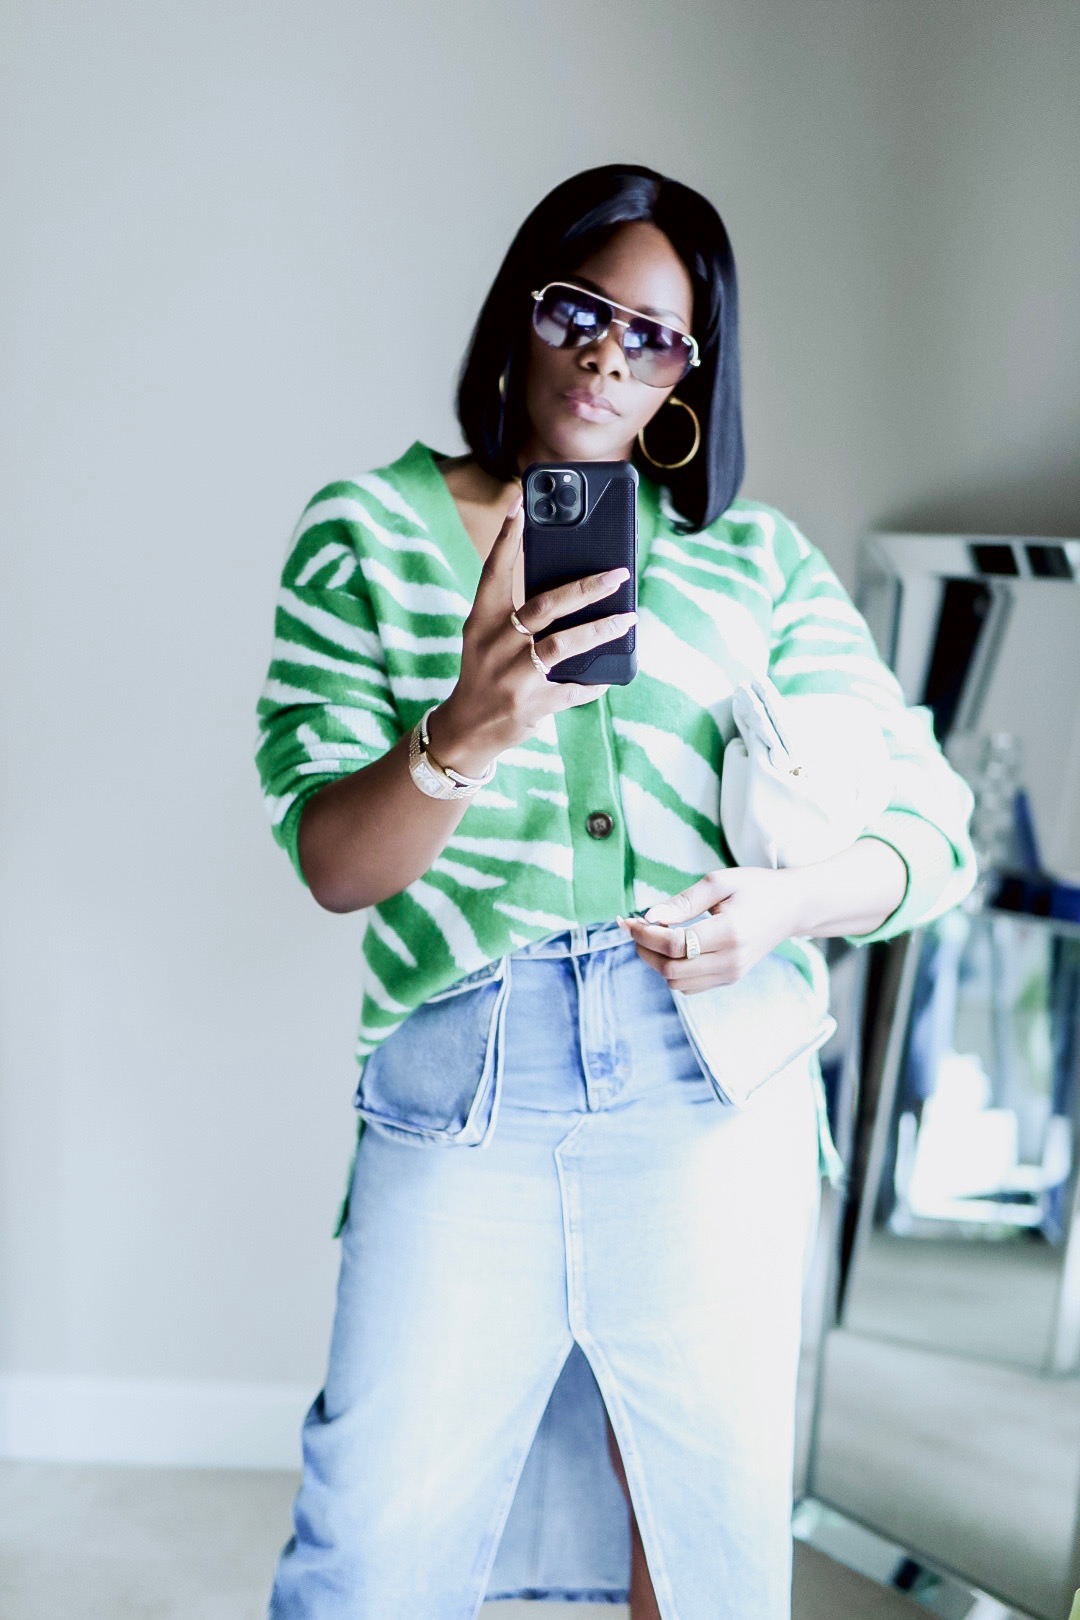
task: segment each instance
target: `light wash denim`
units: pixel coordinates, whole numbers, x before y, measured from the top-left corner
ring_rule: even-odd
[[[821,1203],[812,1041],[804,1020],[801,1037],[765,1043],[780,1068],[755,1075],[743,1107],[721,1094],[702,1049],[688,1037],[669,986],[614,923],[551,935],[490,964],[411,1014],[365,1064],[355,1102],[365,1122],[352,1170],[327,1378],[303,1421],[303,1475],[270,1597],[269,1620],[475,1620],[485,1599],[520,1597],[627,1602],[630,1571],[630,1515],[608,1453],[605,1406],[616,1435],[663,1620],[790,1620],[795,1406],[803,1288]],[[760,1008],[751,996],[742,1025],[731,1007],[706,1025],[749,1054]]]

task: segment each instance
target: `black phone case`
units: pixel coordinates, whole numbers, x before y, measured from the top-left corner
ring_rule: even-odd
[[[536,635],[537,640],[558,630],[637,608],[637,469],[627,460],[546,462],[529,464],[522,476],[525,501],[523,544],[526,600],[539,592],[607,569],[626,566],[630,576],[611,594],[552,621]],[[636,623],[622,636],[553,664],[548,679],[589,684],[629,684],[637,672]],[[529,520],[529,479],[535,473],[566,468],[582,474],[585,491],[585,508],[581,517],[572,524],[539,524]]]

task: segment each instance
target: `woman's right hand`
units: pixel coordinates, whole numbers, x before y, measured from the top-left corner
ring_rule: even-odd
[[[523,527],[522,496],[517,490],[481,572],[472,609],[464,622],[461,670],[452,693],[432,714],[428,726],[435,758],[467,774],[480,774],[499,753],[529,737],[548,714],[596,700],[608,686],[546,680],[529,655],[529,641],[511,624],[513,570],[520,551]],[[526,600],[518,611],[518,619],[532,633],[537,654],[549,668],[567,658],[624,635],[637,616],[634,612],[614,614],[544,635],[546,625],[612,593],[628,576],[629,569],[622,567],[545,590]]]

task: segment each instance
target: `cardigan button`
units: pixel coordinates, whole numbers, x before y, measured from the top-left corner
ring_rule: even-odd
[[[589,814],[586,820],[586,827],[590,836],[599,839],[608,837],[614,828],[614,818],[606,811],[596,811]]]

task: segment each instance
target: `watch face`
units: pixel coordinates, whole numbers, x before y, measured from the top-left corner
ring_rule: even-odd
[[[431,791],[434,796],[449,797],[448,783],[429,765],[422,755],[417,765],[417,770]]]

